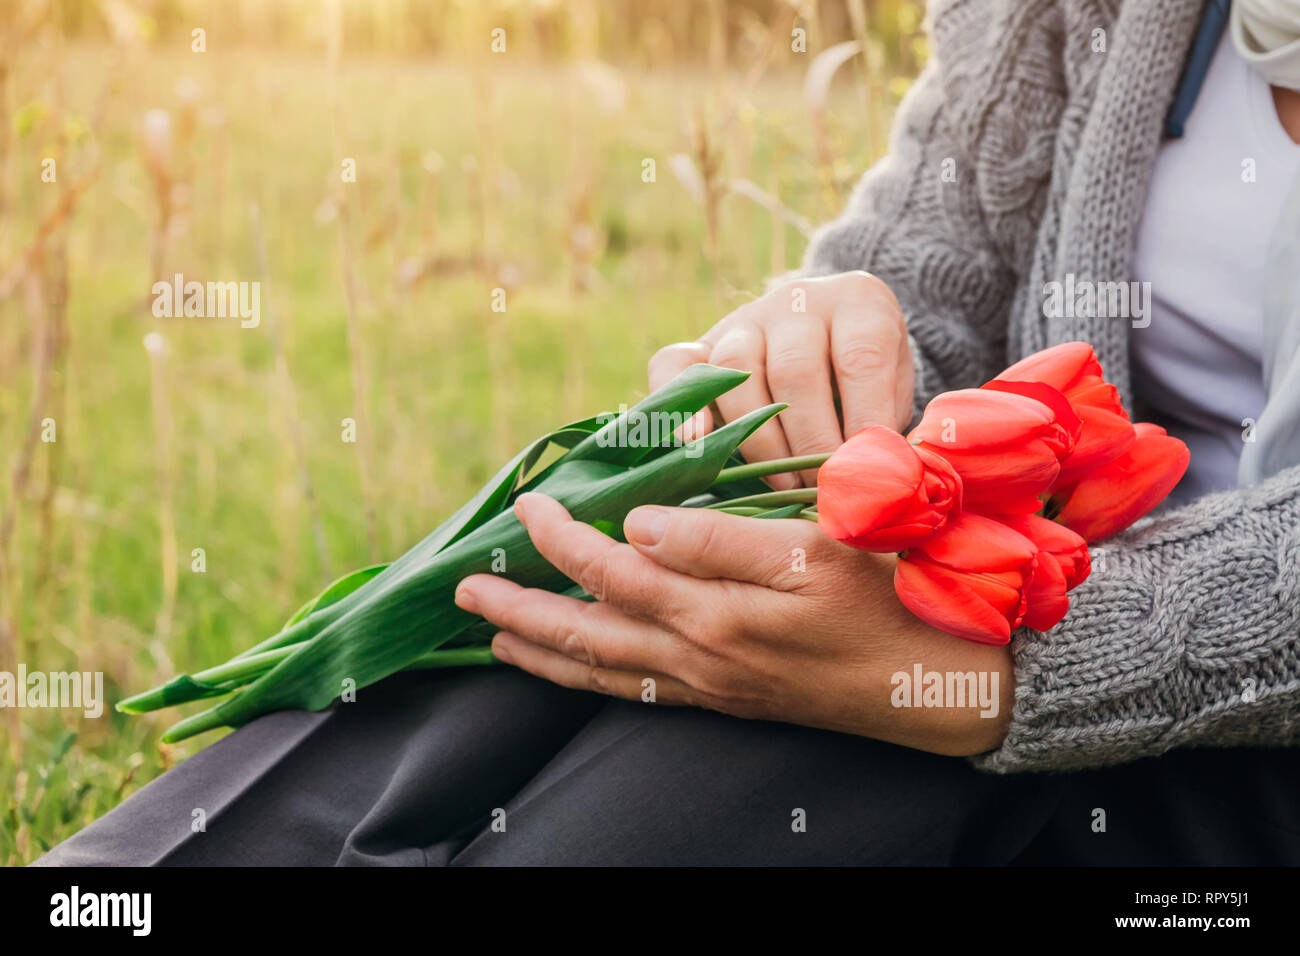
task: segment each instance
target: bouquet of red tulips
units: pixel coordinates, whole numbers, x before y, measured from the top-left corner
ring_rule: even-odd
[[[620,538],[622,518],[636,506],[651,503],[715,508],[746,517],[816,519],[828,535],[858,548],[900,553],[894,584],[903,603],[925,621],[961,638],[1003,644],[1020,625],[1046,630],[1068,610],[1068,594],[1091,570],[1087,543],[1113,534],[1155,506],[1176,484],[1188,464],[1187,448],[1155,426],[1130,423],[1089,345],[1073,342],[1030,356],[981,388],[948,392],[931,401],[919,425],[906,437],[880,426],[854,434],[836,453],[744,464],[736,447],[785,406],[762,407],[694,441],[681,436],[693,416],[746,378],[748,373],[697,364],[632,408],[563,426],[529,444],[456,513],[393,563],[355,570],[312,599],[276,633],[227,661],[118,702],[119,711],[141,713],[190,702],[221,699],[215,706],[181,720],[162,737],[171,742],[220,726],[238,726],[268,711],[291,708],[316,709],[398,671],[492,663],[492,626],[454,604],[455,585],[469,573],[505,572],[519,583],[591,598],[541,558],[513,513],[513,500],[525,491],[541,491],[564,503],[574,517]],[[820,466],[819,487],[772,492],[758,478]]]
[[[981,643],[1005,644],[1018,626],[1044,631],[1059,622],[1069,609],[1068,593],[1091,573],[1089,546],[1131,525],[1165,498],[1184,474],[1190,457],[1186,446],[1153,423],[1131,423],[1090,346],[1074,341],[1031,355],[981,387],[943,393],[928,403],[920,423],[905,437],[884,427],[871,426],[850,437],[819,469],[817,503],[819,526],[830,536],[854,547],[877,552],[899,552],[894,581],[898,597],[914,614],[943,631]]]

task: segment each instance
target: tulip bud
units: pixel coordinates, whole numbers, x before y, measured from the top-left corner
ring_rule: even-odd
[[[1189,451],[1183,442],[1168,435],[1162,427],[1148,423],[1134,425],[1135,439],[1125,452],[1109,463],[1087,474],[1072,487],[1053,499],[1053,505],[1060,509],[1056,519],[1091,543],[1114,535],[1145,515],[1168,495],[1181,479],[1189,463]]]
[[[1047,492],[1060,473],[1059,461],[1073,449],[1072,422],[1061,422],[1052,406],[1027,395],[992,389],[965,389],[940,394],[928,404],[921,421],[908,437],[910,441],[945,458],[961,477],[965,507],[979,511],[998,513],[1034,513],[1042,506],[1039,497]]]
[[[1061,344],[1032,354],[1011,366],[997,376],[994,381],[1038,382],[1051,386],[1064,395],[1076,409],[1082,407],[1094,407],[1127,418],[1120,402],[1117,390],[1104,380],[1102,368],[1091,346],[1084,342],[1076,341]]]
[[[996,519],[966,512],[950,521],[946,529],[926,543],[901,555],[895,569],[894,588],[901,602],[918,617],[942,631],[980,643],[1002,645],[1009,642],[1011,632],[1022,624],[1028,606],[1027,593],[1037,565],[1037,550],[1030,540]]]
[[[986,388],[1006,388],[1014,383],[1029,382],[1046,384],[1060,392],[1071,405],[1082,423],[1074,449],[1061,463],[1061,471],[1052,490],[1067,488],[1088,472],[1117,458],[1131,445],[1134,437],[1127,413],[1123,409],[1116,388],[1104,380],[1102,368],[1091,346],[1084,342],[1068,342],[1034,353],[999,374]]]
[[[902,550],[922,543],[944,527],[950,515],[960,509],[962,484],[958,475],[943,458],[923,448],[914,447],[898,433],[882,426],[869,426],[854,434],[823,464],[818,474],[818,522],[824,534],[861,550],[888,552]]]
[[[1064,617],[1069,607],[1067,593],[1084,580],[1091,571],[1090,557],[1085,540],[1065,526],[1037,515],[1017,515],[1001,518],[1006,525],[1032,541],[1038,550],[1038,560],[1033,577],[1027,590],[1027,608],[1023,621],[1024,625],[1040,631],[1047,631]]]

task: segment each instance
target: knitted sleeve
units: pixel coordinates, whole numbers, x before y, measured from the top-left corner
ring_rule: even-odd
[[[980,768],[998,772],[1082,769],[1153,755],[1181,746],[1284,746],[1300,744],[1300,470],[1297,466],[1251,488],[1211,495],[1143,522],[1094,549],[1094,573],[1073,593],[1070,614],[1049,632],[1019,631],[1014,640],[1016,691],[1010,733],[999,749],[973,759]]]
[[[887,155],[862,178],[842,214],[816,232],[800,273],[816,276],[863,269],[883,279],[897,297],[907,320],[916,367],[916,410],[941,391],[981,384],[1006,365],[1007,321],[1018,274],[1028,267],[1051,173],[1055,137],[1064,103],[1064,80],[1048,71],[1042,61],[1015,55],[1026,44],[1050,48],[1048,38],[1034,35],[1061,29],[1051,18],[1053,4],[1012,4],[990,0],[947,0],[930,4],[931,59],[898,108]]]

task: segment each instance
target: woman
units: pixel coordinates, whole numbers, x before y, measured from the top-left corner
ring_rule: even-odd
[[[866,176],[844,215],[816,236],[802,277],[728,316],[698,342],[669,347],[651,361],[652,386],[696,360],[757,370],[717,407],[724,420],[774,399],[791,407],[746,446],[749,458],[828,450],[868,423],[903,427],[936,391],[978,384],[1021,355],[1060,341],[1088,340],[1129,406],[1187,441],[1194,454],[1177,506],[1108,543],[1065,620],[1048,634],[1020,631],[1007,649],[972,645],[931,630],[897,605],[886,560],[830,544],[808,523],[749,520],[679,509],[643,508],[628,516],[626,546],[572,521],[550,498],[523,497],[517,510],[542,553],[603,600],[590,607],[484,575],[462,582],[457,601],[503,628],[492,646],[513,668],[433,677],[401,675],[353,705],[266,716],[188,760],[42,860],[57,863],[1259,863],[1300,861],[1297,742],[1300,726],[1300,175],[1300,1],[1238,0],[1222,41],[1223,4],[1188,0],[946,0],[931,7],[933,60],[901,106],[889,156]],[[914,667],[988,674],[1000,695],[989,709],[891,707],[891,675]],[[1054,304],[1048,290],[1137,281],[1132,295],[1080,310]]]

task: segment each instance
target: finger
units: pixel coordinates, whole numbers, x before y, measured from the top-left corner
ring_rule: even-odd
[[[520,496],[515,503],[515,514],[524,525],[539,553],[563,574],[580,585],[599,600],[608,601],[636,617],[674,627],[687,609],[699,606],[699,596],[686,587],[689,581],[667,571],[629,545],[618,542],[587,524],[573,520],[559,502],[543,494],[529,493]]]
[[[905,352],[905,337],[900,313],[884,304],[855,302],[843,304],[833,312],[831,324],[831,357],[840,396],[845,438],[874,423],[896,430],[907,424],[898,420],[897,400],[901,360]]]
[[[708,361],[710,347],[704,343],[698,342],[678,342],[663,347],[652,356],[648,364],[649,387],[651,391],[657,390],[692,365]]]
[[[504,663],[511,664],[539,677],[569,688],[596,692],[622,698],[671,705],[696,705],[700,698],[694,690],[680,680],[663,674],[596,667],[579,661],[507,631],[502,631],[495,636],[492,645],[493,654]]]
[[[674,657],[670,634],[629,617],[611,605],[584,601],[539,589],[524,588],[506,579],[488,574],[479,574],[461,580],[454,599],[462,609],[479,615],[498,627],[591,666],[642,671],[659,670]]]
[[[766,374],[773,400],[790,405],[781,415],[783,429],[793,455],[807,455],[833,452],[842,442],[843,438],[834,405],[828,331],[823,323],[790,319],[773,324],[767,329],[766,342],[767,349]],[[800,475],[808,487],[816,484],[816,469],[810,469]]]
[[[715,403],[725,421],[733,421],[751,411],[772,403],[765,371],[764,332],[751,322],[738,322],[721,337],[709,356],[711,364],[750,372],[749,378],[718,398]],[[773,418],[764,424],[739,448],[746,461],[753,462],[789,457],[790,450],[779,419]],[[774,489],[783,490],[798,487],[800,482],[795,475],[783,474],[769,477],[768,482]]]
[[[709,362],[711,346],[703,342],[679,342],[663,347],[653,355],[648,365],[649,388],[652,392],[660,388],[692,365]],[[679,428],[677,437],[684,441],[691,441],[708,434],[713,428],[713,417],[708,408],[699,411]]]
[[[828,541],[812,522],[801,520],[761,520],[700,508],[671,508],[653,505],[634,508],[624,521],[624,533],[629,543],[659,566],[699,578],[745,582],[780,591],[796,590],[805,583],[800,576]],[[754,592],[753,600],[761,600],[761,592]]]

